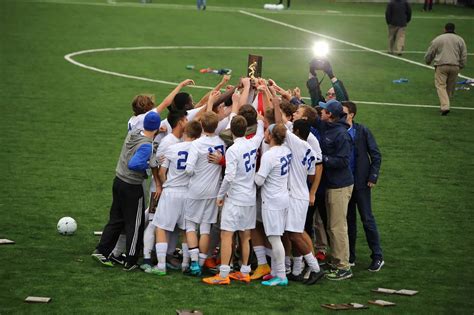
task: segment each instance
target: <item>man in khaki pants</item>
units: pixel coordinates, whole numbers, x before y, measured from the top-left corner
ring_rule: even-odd
[[[331,263],[332,271],[325,276],[330,280],[343,280],[352,277],[352,272],[349,263],[349,246],[347,220],[346,220],[348,205],[351,196],[354,182],[353,175],[350,169],[350,157],[352,145],[352,141],[347,131],[349,127],[346,121],[346,115],[340,102],[336,100],[329,100],[327,103],[319,102],[319,106],[322,108],[321,117],[315,120],[314,127],[320,132],[321,138],[320,144],[323,156],[323,182],[326,187],[326,195],[327,227],[330,240],[331,252],[332,259]]]
[[[467,60],[467,50],[466,45],[462,37],[458,36],[454,31],[456,26],[452,23],[447,23],[445,26],[445,30],[444,34],[437,36],[432,42],[425,55],[426,64],[430,64],[433,62],[435,69],[435,85],[440,102],[441,115],[446,116],[450,111],[450,97],[452,97],[454,92],[456,80],[459,72],[465,65]]]
[[[411,21],[411,8],[409,4],[406,0],[391,0],[387,5],[385,14],[386,22],[388,26],[388,30],[389,48],[388,53],[397,55],[401,56],[404,49],[405,43],[405,32],[407,24]]]

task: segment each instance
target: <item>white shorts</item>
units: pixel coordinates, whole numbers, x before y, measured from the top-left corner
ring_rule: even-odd
[[[307,212],[309,204],[309,201],[305,200],[297,199],[290,197],[290,204],[286,221],[285,231],[300,233],[303,233],[305,225]]]
[[[159,228],[170,232],[174,231],[176,226],[180,229],[184,229],[185,227],[184,212],[185,200],[182,195],[186,192],[186,190],[174,189],[167,189],[165,188],[162,193],[159,200],[156,213],[154,216],[152,223]]]
[[[233,204],[229,198],[226,198],[223,208],[222,208],[220,228],[222,230],[233,232],[238,231],[250,230],[255,228],[256,220],[256,206],[241,206]]]
[[[266,236],[282,236],[285,230],[285,225],[287,218],[288,213],[288,209],[275,210],[271,210],[264,207],[262,207],[262,216],[264,228]]]
[[[218,208],[216,202],[216,197],[211,199],[186,199],[185,204],[185,219],[194,222],[198,224],[203,223],[208,223],[212,224],[217,222]]]

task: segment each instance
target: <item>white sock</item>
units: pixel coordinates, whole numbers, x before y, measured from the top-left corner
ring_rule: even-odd
[[[272,274],[282,279],[286,279],[285,260],[285,252],[283,244],[280,236],[268,236],[269,241],[272,246]]]
[[[166,270],[166,253],[168,245],[167,243],[157,243],[155,247],[156,249],[156,253],[158,260],[158,265],[157,265],[160,270]]]
[[[287,270],[291,270],[291,257],[289,256],[285,256],[285,269]]]
[[[293,269],[292,271],[293,275],[298,276],[303,270],[304,265],[303,262],[303,256],[299,256],[297,257],[293,257]]]
[[[151,259],[151,253],[155,244],[155,228],[156,228],[153,224],[149,223],[146,228],[144,232],[143,242],[144,244],[143,251],[144,259]]]
[[[182,243],[182,251],[183,255],[182,268],[186,268],[189,267],[190,257],[189,249],[187,243]]]
[[[119,256],[126,251],[126,235],[121,233],[113,251],[112,252],[115,257],[117,257]]]
[[[311,270],[315,272],[319,272],[320,270],[320,268],[317,260],[315,256],[314,256],[311,252],[305,255],[304,254],[304,258],[308,265],[311,269]]]
[[[198,262],[199,258],[199,248],[192,248],[194,249],[189,249],[189,252],[191,259],[192,262]]]
[[[203,266],[205,261],[208,256],[208,255],[203,253],[199,253],[199,265],[202,267]]]
[[[268,248],[265,247],[265,252],[266,256],[270,257],[271,259],[272,255],[272,249]]]
[[[251,271],[251,266],[249,265],[241,265],[240,272],[245,275],[249,275],[249,274]]]
[[[258,264],[259,265],[267,264],[266,254],[265,247],[263,246],[254,246],[253,249],[256,255]]]
[[[230,271],[230,266],[228,265],[221,265],[219,269],[220,270],[220,274],[219,274],[221,278],[225,278],[229,275]]]

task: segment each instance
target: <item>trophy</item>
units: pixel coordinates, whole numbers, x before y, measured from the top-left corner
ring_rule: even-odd
[[[263,57],[261,56],[248,54],[248,67],[247,76],[251,78],[252,84],[253,86],[255,83],[255,78],[260,78],[262,75],[262,67]]]

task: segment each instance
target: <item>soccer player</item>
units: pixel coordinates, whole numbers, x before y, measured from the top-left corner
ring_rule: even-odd
[[[209,236],[211,225],[217,221],[217,207],[216,200],[220,185],[222,172],[222,166],[213,163],[209,163],[207,159],[209,153],[217,150],[224,155],[224,143],[218,136],[214,134],[218,124],[218,117],[216,113],[210,111],[205,113],[201,117],[201,123],[203,130],[203,135],[192,143],[186,164],[186,173],[190,176],[189,189],[185,207],[186,211],[185,215],[186,221],[186,234],[191,258],[190,275],[200,275],[202,266],[207,256],[209,244]],[[220,94],[216,92],[211,94],[209,100],[210,104]],[[199,242],[196,231],[197,225],[200,225],[200,237]]]
[[[185,169],[190,147],[192,141],[200,137],[202,131],[200,123],[196,121],[191,121],[186,124],[184,128],[184,142],[176,143],[169,146],[163,151],[164,160],[159,172],[160,179],[163,183],[163,191],[158,204],[157,212],[152,223],[156,227],[156,252],[158,260],[158,265],[145,271],[147,272],[159,275],[166,275],[166,257],[168,249],[168,233],[173,232],[176,227],[182,230],[185,230],[184,208],[185,200],[182,196],[186,194],[190,177],[186,174]],[[183,256],[189,258],[186,241],[182,243]],[[189,265],[189,261],[183,261],[183,269]]]
[[[262,156],[259,170],[255,177],[255,182],[258,186],[262,186],[261,192],[262,202],[262,216],[265,233],[272,247],[272,273],[274,277],[261,283],[266,286],[284,286],[288,285],[285,268],[285,250],[281,238],[285,229],[285,224],[289,206],[288,183],[289,169],[292,157],[290,149],[283,145],[286,135],[287,128],[282,124],[277,124],[269,126],[265,133],[265,142],[270,145],[270,149],[266,152]]]
[[[250,282],[250,274],[251,269],[248,263],[250,251],[250,233],[251,229],[255,228],[256,218],[256,187],[254,183],[255,171],[257,155],[257,151],[263,139],[264,132],[263,121],[259,120],[256,135],[249,139],[244,138],[247,128],[247,120],[242,116],[236,115],[231,122],[231,130],[234,140],[234,144],[226,151],[226,166],[225,175],[217,197],[217,205],[222,208],[220,228],[221,228],[221,260],[220,273],[213,277],[203,279],[204,282],[210,284],[229,284],[231,279],[237,280],[245,282]],[[238,230],[240,239],[242,264],[239,272],[230,273],[230,265],[232,254],[233,235]]]
[[[144,130],[136,130],[128,134],[124,142],[116,169],[116,175],[113,186],[113,199],[108,223],[105,227],[100,242],[91,256],[105,266],[113,266],[112,262],[108,258],[112,251],[119,237],[121,231],[125,228],[126,236],[126,245],[127,255],[124,270],[130,271],[137,268],[138,253],[140,252],[142,245],[143,233],[144,197],[142,182],[147,178],[146,172],[152,151],[152,140],[159,128],[161,121],[160,116],[155,112],[151,112],[146,115],[143,123]]]

